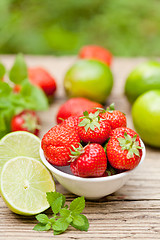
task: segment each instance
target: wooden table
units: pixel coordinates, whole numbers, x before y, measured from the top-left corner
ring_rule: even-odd
[[[0,240],[37,240],[58,239],[69,240],[85,239],[90,240],[97,239],[160,239],[160,152],[155,149],[147,147],[147,154],[144,163],[129,180],[125,186],[113,194],[97,201],[86,201],[86,206],[83,213],[88,217],[90,225],[89,231],[86,233],[71,228],[61,235],[53,237],[52,231],[46,232],[36,232],[31,229],[36,223],[35,217],[25,217],[14,214],[8,209],[2,199],[0,197]],[[59,107],[66,99],[63,88],[63,78],[66,71],[77,59],[74,57],[61,57],[57,58],[53,57],[40,57],[26,56],[26,59],[29,66],[35,66],[40,65],[46,68],[54,75],[57,80],[58,88],[57,94],[54,102],[48,111],[39,114],[42,121],[42,129],[41,136],[55,124],[55,116]],[[121,58],[116,58],[112,66],[112,70],[114,75],[114,85],[112,93],[108,99],[107,104],[114,102],[117,108],[126,113],[129,127],[133,127],[131,116],[131,107],[127,100],[123,95],[124,83],[128,74],[136,65],[146,60],[142,58],[131,59]],[[57,191],[64,193],[66,196],[68,203],[76,197],[65,190],[60,184],[56,183]],[[1,56],[1,59],[9,68],[13,62],[13,56]],[[50,213],[50,209],[46,212]]]

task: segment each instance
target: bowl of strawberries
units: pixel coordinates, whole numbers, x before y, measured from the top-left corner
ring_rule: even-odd
[[[127,127],[126,116],[121,112],[114,109],[113,104],[105,110],[102,108],[94,108],[89,111],[84,111],[83,115],[77,116],[70,116],[61,123],[50,129],[43,137],[41,142],[40,153],[41,159],[44,164],[51,172],[58,182],[68,190],[77,195],[90,199],[98,199],[110,194],[118,190],[125,184],[129,177],[143,161],[145,157],[145,147],[141,139],[135,131]]]

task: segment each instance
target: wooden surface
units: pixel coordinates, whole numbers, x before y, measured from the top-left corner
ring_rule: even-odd
[[[160,151],[147,147],[147,153],[146,158],[142,166],[134,173],[125,186],[113,194],[97,201],[86,201],[86,206],[83,213],[88,217],[90,225],[88,233],[75,230],[71,227],[64,234],[54,237],[52,231],[46,232],[35,232],[32,229],[36,223],[35,217],[25,217],[14,214],[8,209],[2,199],[0,197],[0,240],[44,240],[51,239],[72,240],[85,239],[90,240],[97,239],[160,239]],[[39,114],[42,121],[42,127],[41,136],[55,124],[55,116],[60,105],[66,100],[63,88],[63,78],[66,71],[72,63],[76,61],[76,57],[62,57],[58,58],[50,57],[36,57],[26,56],[26,59],[29,66],[34,66],[41,65],[51,72],[57,80],[58,88],[54,103],[53,103],[48,111]],[[126,113],[129,127],[133,128],[131,116],[131,107],[127,101],[123,94],[124,84],[126,78],[128,74],[136,65],[146,60],[142,58],[130,59],[117,58],[112,65],[112,69],[114,76],[114,85],[112,93],[108,99],[107,104],[114,102],[118,109]],[[65,189],[56,182],[57,191],[64,193],[66,196],[68,203],[76,197],[65,190]],[[13,56],[1,56],[1,59],[9,68],[13,62]],[[47,209],[47,213],[51,213],[51,211]]]

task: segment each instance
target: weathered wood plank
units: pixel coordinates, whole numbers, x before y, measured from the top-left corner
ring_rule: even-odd
[[[83,213],[89,218],[90,226],[88,233],[77,231],[71,228],[62,235],[54,237],[57,239],[70,240],[86,239],[90,240],[95,239],[160,239],[160,176],[159,172],[160,166],[160,153],[158,150],[147,147],[147,154],[143,164],[130,178],[126,185],[113,194],[97,201],[86,201],[86,207]],[[75,57],[61,57],[57,58],[51,57],[39,57],[25,56],[29,66],[34,66],[41,65],[50,71],[55,77],[57,79],[58,89],[55,99],[49,110],[44,113],[39,113],[42,123],[42,127],[41,136],[53,126],[56,125],[55,116],[59,107],[66,99],[63,88],[63,80],[64,74],[76,59]],[[26,217],[13,214],[6,206],[2,199],[0,197],[0,239],[5,240],[40,240],[52,239],[54,238],[52,232],[36,232],[32,230],[37,220],[33,217]],[[144,58],[127,59],[125,58],[116,58],[112,67],[115,80],[115,82],[112,93],[106,104],[113,102],[115,102],[116,107],[126,113],[129,127],[133,127],[131,116],[131,107],[124,96],[123,92],[125,80],[128,74],[136,65],[144,60]],[[57,190],[65,194],[69,204],[75,197],[75,195],[71,194],[57,183]],[[1,60],[7,65],[8,69],[13,62],[14,56],[1,56]],[[50,214],[50,210],[45,211]]]

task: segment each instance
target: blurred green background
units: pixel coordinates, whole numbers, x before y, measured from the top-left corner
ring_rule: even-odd
[[[28,54],[50,54],[59,55],[76,54],[81,46],[88,44],[99,44],[109,49],[115,56],[160,56],[159,42],[160,36],[160,1],[156,0],[75,0],[0,0],[0,53],[13,53],[22,52]]]

